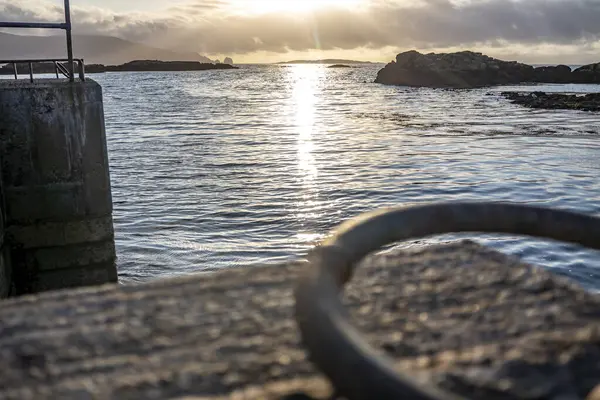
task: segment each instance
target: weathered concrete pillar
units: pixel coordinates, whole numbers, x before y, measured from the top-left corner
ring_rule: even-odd
[[[12,284],[9,249],[5,242],[6,242],[5,217],[2,185],[0,181],[0,298],[4,298],[8,297]]]
[[[71,83],[57,80],[42,80],[32,83],[25,81],[0,81],[0,152],[6,221],[7,242],[10,247],[12,274],[17,294],[21,294],[62,288],[100,284],[117,280],[111,198],[101,87],[93,81]]]

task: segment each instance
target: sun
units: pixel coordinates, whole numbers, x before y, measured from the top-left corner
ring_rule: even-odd
[[[363,5],[366,0],[254,0],[250,1],[246,0],[234,0],[232,5],[240,11],[250,14],[288,13],[306,13],[327,8],[340,8],[351,9]]]

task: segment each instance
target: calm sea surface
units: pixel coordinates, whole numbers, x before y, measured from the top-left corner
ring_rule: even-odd
[[[239,70],[173,73],[118,73],[93,76],[103,85],[120,276],[125,283],[167,276],[253,264],[279,262],[301,256],[340,222],[366,211],[389,205],[409,205],[446,200],[500,200],[558,207],[600,215],[600,113],[531,110],[512,105],[498,94],[518,87],[464,91],[454,91],[389,87],[372,83],[380,66],[369,66],[350,69],[330,69],[320,66],[261,67],[247,66]],[[505,236],[479,236],[477,240],[577,279],[592,289],[600,289],[600,254],[556,243]],[[565,92],[600,92],[600,86],[546,85],[519,89]],[[407,244],[413,246],[454,238],[446,236]]]

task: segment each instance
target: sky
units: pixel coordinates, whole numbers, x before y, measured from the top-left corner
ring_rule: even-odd
[[[500,58],[533,63],[559,63],[582,64],[600,61],[600,0],[82,0],[71,0],[75,33],[109,35],[175,50],[194,51],[213,58],[233,57],[236,63],[271,62],[294,59],[327,58],[343,58],[387,62],[399,52],[412,49],[428,52],[435,51],[475,50]],[[60,20],[63,0],[0,0],[0,20],[34,21]]]

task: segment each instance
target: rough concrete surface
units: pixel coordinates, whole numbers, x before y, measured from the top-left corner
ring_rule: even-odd
[[[72,82],[54,79],[30,82],[21,80],[0,80],[0,134],[1,198],[5,211],[6,243],[10,250],[10,264],[15,291],[18,295],[46,290],[115,282],[117,276],[115,262],[112,215],[112,203],[102,100],[102,87],[92,80]],[[104,249],[101,259],[97,251],[93,260],[81,255],[81,243]]]
[[[243,268],[160,281],[136,286],[111,286],[54,292],[8,300],[0,304],[0,399],[278,399],[327,398],[331,393],[327,382],[307,360],[293,316],[292,286],[299,271],[309,266],[303,262],[279,266]],[[559,277],[469,242],[374,256],[364,261],[344,295],[354,322],[371,344],[392,356],[398,367],[428,384],[435,384],[471,399],[584,399],[600,382],[600,298]]]
[[[5,227],[4,206],[0,200],[0,299],[1,298],[6,298],[9,294],[12,280],[11,273],[9,253],[9,249],[5,244]],[[0,199],[2,198],[2,188],[0,184]]]

